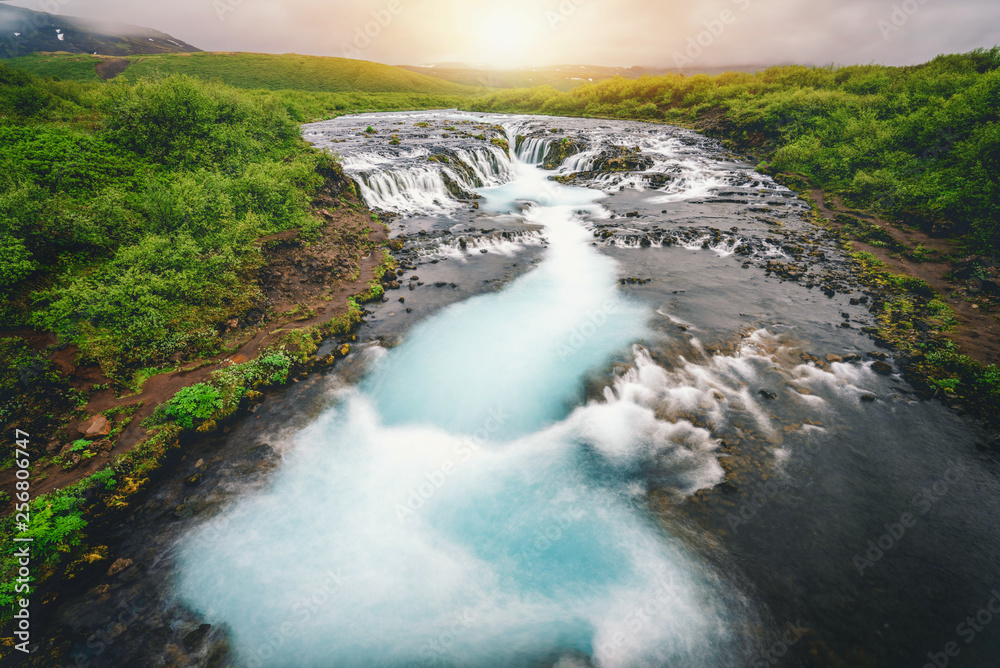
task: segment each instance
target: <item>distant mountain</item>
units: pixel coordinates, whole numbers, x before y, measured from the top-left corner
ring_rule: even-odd
[[[199,49],[169,35],[152,29],[127,24],[98,21],[33,11],[0,3],[0,58],[12,58],[39,52],[62,52],[110,55],[115,56],[188,52],[199,52]]]

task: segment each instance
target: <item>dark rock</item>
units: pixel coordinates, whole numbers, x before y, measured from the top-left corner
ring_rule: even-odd
[[[759,395],[768,400],[773,400],[777,398],[777,394],[771,391],[764,389],[759,390]]]
[[[877,396],[869,393],[865,393],[859,397],[862,402],[873,402],[877,400]]]
[[[879,360],[872,363],[872,370],[876,373],[887,376],[893,373],[893,369],[892,365],[883,361]]]
[[[186,634],[183,639],[184,646],[190,653],[200,647],[211,628],[211,624],[201,624],[198,628]]]

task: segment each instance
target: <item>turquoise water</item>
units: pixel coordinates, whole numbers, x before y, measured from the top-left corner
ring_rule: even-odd
[[[184,601],[214,624],[228,625],[239,666],[516,666],[520,665],[711,666],[740,664],[732,612],[741,603],[702,562],[655,524],[643,506],[642,462],[655,452],[661,465],[682,459],[691,490],[722,479],[708,432],[657,421],[652,410],[628,397],[643,393],[643,374],[606,391],[604,401],[584,403],[582,381],[617,356],[636,356],[631,346],[646,335],[647,309],[618,295],[616,263],[594,250],[579,215],[601,216],[600,192],[550,183],[538,168],[515,159],[513,182],[481,191],[488,211],[515,212],[544,227],[549,246],[543,262],[501,291],[451,306],[413,329],[403,345],[380,353],[361,386],[341,390],[333,406],[297,436],[267,492],[248,498],[186,538],[178,548],[178,590]],[[689,451],[674,442],[694,440],[702,446]]]

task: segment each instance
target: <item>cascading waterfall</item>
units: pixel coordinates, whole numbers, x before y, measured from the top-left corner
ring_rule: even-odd
[[[466,162],[486,178],[508,182],[481,189],[488,211],[513,212],[519,201],[535,202],[521,212],[527,222],[543,226],[550,245],[543,263],[500,291],[453,305],[415,327],[400,348],[374,351],[373,370],[359,387],[340,391],[335,404],[298,436],[267,492],[245,500],[189,535],[178,547],[180,597],[214,623],[227,624],[239,666],[507,666],[511,665],[718,666],[744,663],[734,606],[746,614],[739,596],[653,520],[643,505],[642,464],[654,456],[659,467],[676,467],[678,493],[685,494],[722,480],[711,434],[684,422],[662,423],[643,399],[657,381],[640,354],[637,374],[600,401],[582,403],[581,382],[616,355],[632,358],[631,345],[645,336],[649,310],[622,297],[616,288],[616,263],[594,250],[581,216],[606,217],[598,191],[555,184],[536,165],[545,146],[529,142],[499,170],[485,154]],[[369,174],[362,191],[371,206],[427,211],[441,197],[436,166],[419,174],[390,169]]]
[[[517,158],[526,163],[532,165],[537,165],[542,163],[551,144],[551,140],[547,138],[529,137],[524,139],[516,149]]]
[[[430,161],[431,153],[425,150],[404,152],[397,156],[392,154],[366,153],[344,159],[344,167],[356,176],[361,195],[372,208],[404,214],[417,211],[430,214],[444,215],[461,205],[449,191],[444,177],[449,178],[460,187],[470,192],[482,187],[497,185],[510,179],[510,161],[498,147],[487,146],[473,150],[454,149],[451,156],[446,156],[449,162]],[[399,166],[400,161],[406,161],[409,166]],[[458,161],[456,165],[450,166],[450,161]]]

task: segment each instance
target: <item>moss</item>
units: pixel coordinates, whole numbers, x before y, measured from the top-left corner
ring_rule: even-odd
[[[509,158],[510,155],[510,150],[509,143],[506,139],[499,137],[493,137],[490,141],[491,144],[500,148],[506,153]]]
[[[584,147],[579,143],[564,137],[557,142],[552,144],[544,157],[542,165],[543,169],[553,170],[559,167],[567,158],[580,152]]]

